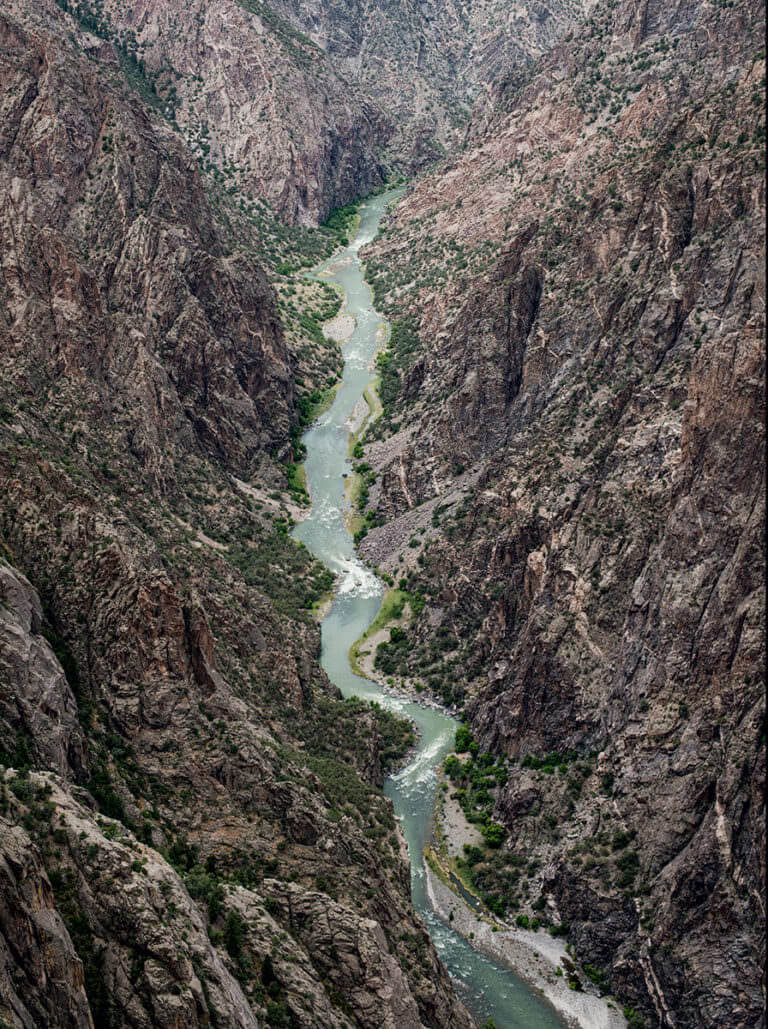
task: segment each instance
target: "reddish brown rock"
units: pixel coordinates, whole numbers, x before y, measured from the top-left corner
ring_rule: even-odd
[[[295,360],[286,343],[274,292],[256,256],[260,236],[235,202],[215,190],[176,131],[147,110],[126,79],[117,52],[49,2],[0,14],[0,255],[0,360],[0,528],[3,550],[0,650],[3,787],[0,798],[7,831],[0,912],[0,1016],[11,1025],[128,1022],[141,1026],[261,1025],[267,1016],[301,1019],[309,992],[340,1027],[368,1018],[373,1006],[410,1013],[420,1025],[471,1024],[429,942],[414,962],[403,940],[423,930],[410,905],[409,880],[390,803],[381,794],[380,715],[342,702],[319,667],[319,633],[308,609],[330,583],[322,568],[288,539],[289,506],[282,490],[296,416]],[[365,964],[327,977],[326,937],[302,944],[266,881],[294,891],[316,915],[332,908],[340,935],[365,942]],[[385,972],[399,980],[400,996],[388,995]]]
[[[596,4],[586,26],[544,59],[535,76],[503,86],[472,128],[469,147],[412,189],[368,253],[370,274],[385,310],[418,325],[421,347],[399,358],[399,393],[365,457],[380,475],[370,503],[389,523],[370,531],[362,551],[427,599],[402,667],[448,699],[464,700],[480,746],[511,758],[576,753],[585,767],[560,777],[534,772],[541,799],[531,805],[529,776],[514,765],[492,813],[509,828],[508,849],[541,864],[524,905],[542,896],[552,919],[568,923],[577,955],[603,973],[617,994],[659,1025],[758,1024],[763,1007],[760,943],[764,927],[764,564],[764,73],[761,6]]]

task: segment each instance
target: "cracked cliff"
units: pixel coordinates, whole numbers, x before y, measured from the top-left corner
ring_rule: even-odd
[[[0,626],[0,1016],[5,1025],[188,1025],[467,1026],[471,1023],[410,904],[408,872],[391,807],[380,791],[386,754],[402,752],[408,726],[361,703],[344,703],[319,667],[319,633],[309,611],[333,577],[287,538],[286,472],[299,419],[297,378],[320,389],[335,379],[336,353],[319,354],[315,316],[304,313],[309,340],[289,338],[278,298],[257,255],[270,224],[255,222],[204,169],[171,123],[144,101],[155,96],[150,79],[112,43],[52,2],[0,13],[0,219],[2,352]]]
[[[479,860],[471,874],[495,911],[542,914],[567,929],[576,954],[652,1025],[758,1026],[763,1010],[765,704],[764,699],[764,95],[763,12],[760,4],[625,3],[596,4],[587,22],[525,74],[499,85],[490,104],[476,115],[462,151],[412,187],[367,256],[375,296],[400,327],[381,372],[385,415],[367,439],[371,512],[362,552],[422,602],[401,650],[385,649],[387,667],[464,707],[478,748],[505,762],[508,776],[489,801],[492,819],[507,829],[503,850]],[[535,863],[524,890],[510,873],[521,860]]]
[[[396,631],[379,627],[375,669],[460,711],[462,748],[447,768],[457,806],[482,828],[456,867],[486,914],[564,937],[594,991],[618,998],[632,1027],[764,1026],[765,834],[765,348],[764,7],[756,0],[381,3],[239,0],[8,0],[0,14],[0,1021],[2,1026],[257,1026],[470,1029],[473,1022],[411,902],[409,866],[384,779],[414,741],[409,724],[378,707],[342,697],[321,668],[317,613],[334,577],[288,534],[303,502],[301,432],[337,384],[343,356],[321,327],[340,307],[334,290],[301,274],[347,238],[353,202],[403,172],[415,176],[378,238],[363,251],[377,307],[394,325],[377,370],[382,411],[355,445],[361,552],[399,592]]]

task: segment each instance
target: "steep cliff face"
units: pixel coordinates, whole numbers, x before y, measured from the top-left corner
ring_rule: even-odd
[[[444,4],[402,3],[371,6],[352,0],[320,5],[302,0],[220,0],[216,3],[161,3],[156,0],[127,4],[112,0],[60,0],[81,26],[118,46],[132,79],[142,79],[146,97],[180,128],[198,159],[228,187],[267,204],[280,218],[294,224],[318,225],[331,211],[377,188],[394,165],[408,171],[433,162],[461,138],[473,102],[492,82],[542,54],[580,18],[589,5],[565,0],[510,5],[494,0]]]
[[[368,193],[383,182],[384,168],[379,154],[392,130],[387,117],[358,87],[342,79],[325,53],[260,0],[181,3],[146,2],[127,4],[106,0],[66,0],[62,4],[81,25],[120,46],[130,74],[145,77],[147,98],[181,129],[195,156],[230,189],[237,189],[245,198],[266,202],[281,219],[290,223],[318,225],[332,210]]]
[[[73,770],[81,774],[85,767],[86,742],[78,719],[77,702],[57,657],[42,632],[44,617],[39,597],[27,579],[4,562],[0,566],[0,586],[4,603],[0,613],[2,629],[0,636],[0,668],[2,672],[2,692],[0,696],[4,765],[35,763],[64,775]]]
[[[395,131],[387,150],[408,168],[424,167],[461,139],[472,105],[491,84],[545,53],[588,9],[589,3],[549,0],[545,3],[511,3],[494,0],[364,3],[359,0],[334,0],[330,4],[311,0],[275,0],[272,6],[315,41],[333,59],[348,81],[355,83],[394,119]]]
[[[508,783],[494,792],[493,817],[508,829],[505,850],[486,866],[489,881],[522,856],[534,864],[526,895],[513,887],[499,902],[510,911],[536,902],[552,921],[567,923],[578,955],[649,1020],[660,1025],[755,1025],[762,1013],[761,971],[764,916],[764,396],[763,8],[626,2],[597,5],[585,27],[551,53],[528,83],[502,85],[473,128],[468,149],[412,189],[369,254],[369,273],[381,305],[400,322],[384,372],[385,416],[365,456],[380,477],[370,502],[387,524],[370,530],[362,551],[427,601],[400,656],[401,668],[447,698],[463,701],[479,746],[508,758]]]
[[[407,870],[390,804],[380,793],[384,749],[397,749],[409,732],[398,720],[339,698],[318,666],[319,634],[308,610],[330,585],[330,575],[286,537],[291,508],[283,489],[296,419],[296,358],[287,344],[274,293],[257,259],[259,230],[208,180],[177,133],[143,106],[111,44],[83,30],[52,2],[0,14],[0,255],[0,360],[0,602],[1,850],[0,867],[0,1016],[5,1023],[88,1025],[313,1025],[316,1011],[329,1026],[468,1026],[470,1022],[409,903]]]
[[[7,198],[2,217],[5,326],[2,343],[8,362],[6,384],[56,403],[55,392],[81,389],[95,406],[109,410],[118,454],[133,455],[158,483],[174,478],[169,458],[175,445],[210,453],[226,438],[226,464],[246,476],[258,467],[266,450],[284,451],[293,417],[293,382],[274,300],[261,267],[221,233],[188,152],[174,135],[132,101],[131,95],[101,88],[96,76],[119,77],[120,69],[113,49],[92,36],[77,36],[81,48],[50,36],[44,23],[29,31],[5,17],[1,25],[3,48],[2,191]],[[55,22],[61,33],[71,24],[63,14]]]

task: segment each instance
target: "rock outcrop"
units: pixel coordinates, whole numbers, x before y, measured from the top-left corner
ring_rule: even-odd
[[[340,698],[319,667],[319,633],[308,612],[331,584],[329,574],[290,541],[286,485],[305,397],[332,380],[340,359],[302,307],[315,287],[290,283],[287,270],[319,253],[311,238],[274,221],[311,224],[382,181],[387,165],[419,166],[461,133],[469,101],[477,105],[462,148],[412,188],[367,258],[378,302],[397,321],[381,377],[385,411],[367,446],[376,519],[363,551],[424,602],[391,661],[466,711],[478,749],[497,756],[486,801],[507,839],[478,865],[505,911],[535,912],[564,928],[583,965],[649,1022],[664,1026],[760,1025],[765,866],[764,553],[764,13],[760,4],[598,0],[585,24],[544,54],[585,13],[582,5],[388,4],[381,13],[358,3],[138,3],[10,0],[0,17],[0,1017],[7,1024],[247,1025],[468,1027],[471,1023],[409,902],[409,875],[391,806],[381,793],[384,754],[406,731],[391,715]]]
[[[338,0],[332,3],[303,0],[274,0],[272,7],[304,32],[333,59],[347,81],[354,83],[390,117],[394,131],[387,144],[387,153],[406,169],[423,168],[461,141],[472,106],[494,82],[519,71],[544,53],[581,18],[590,5],[550,0],[544,3],[510,3],[497,0],[474,0],[469,4],[453,0],[371,4],[355,0]]]
[[[196,154],[246,196],[266,201],[282,219],[295,224],[318,224],[335,208],[344,206],[382,184],[385,170],[380,153],[393,129],[387,115],[354,84],[340,77],[335,65],[321,49],[261,0],[180,3],[155,2],[128,4],[107,0],[98,10],[116,39],[130,39],[133,50]]]
[[[50,768],[62,775],[81,773],[84,769],[86,744],[78,718],[77,702],[60,663],[48,640],[42,634],[44,618],[38,595],[25,577],[5,563],[0,563],[0,621],[2,625],[0,638],[0,719],[4,764],[8,765],[34,763],[42,767]]]
[[[372,191],[394,167],[407,172],[431,164],[462,138],[473,103],[492,83],[541,55],[581,17],[587,5],[559,0],[514,5],[488,0],[467,7],[461,3],[403,3],[372,6],[351,0],[325,5],[297,0],[220,0],[216,3],[119,2],[115,0],[62,0],[62,5],[81,25],[119,47],[122,61],[150,101],[180,128],[197,158],[227,187],[265,203],[284,220],[297,225],[318,225],[335,209]]]
[[[496,791],[493,818],[508,829],[507,844],[487,874],[499,876],[504,854],[533,863],[527,893],[510,892],[506,909],[544,910],[552,922],[567,923],[576,954],[652,1025],[760,1025],[765,862],[764,597],[764,71],[762,6],[624,2],[596,5],[585,26],[551,52],[528,79],[502,84],[469,133],[467,149],[412,188],[367,256],[378,303],[400,323],[387,367],[385,415],[365,454],[379,478],[369,502],[386,524],[369,530],[362,552],[427,602],[400,652],[401,670],[465,707],[479,746],[507,759],[508,782]]]
[[[0,1017],[6,1025],[311,1025],[315,1010],[332,1025],[424,1025],[471,1025],[409,900],[409,877],[392,809],[381,793],[382,754],[405,727],[367,705],[343,702],[318,666],[319,634],[309,608],[331,584],[331,576],[290,540],[285,467],[298,421],[297,361],[286,340],[276,296],[257,257],[260,235],[238,204],[205,175],[177,131],[141,101],[119,52],[101,35],[87,31],[52,1],[0,13],[0,361],[0,727],[0,877]]]
[[[60,379],[62,392],[82,390],[92,402],[114,414],[116,452],[134,456],[158,484],[174,479],[170,456],[173,446],[225,454],[228,467],[245,478],[260,466],[265,451],[285,452],[295,413],[292,374],[273,295],[261,266],[228,238],[216,222],[200,174],[177,136],[149,116],[128,90],[108,89],[99,83],[121,75],[115,51],[101,40],[82,34],[69,42],[67,17],[44,10],[28,18],[40,24],[30,29],[4,15],[0,28],[3,48],[2,189],[6,198],[2,218],[3,304],[6,318],[2,341],[7,386],[41,394],[50,379]],[[46,13],[56,25],[45,25]]]

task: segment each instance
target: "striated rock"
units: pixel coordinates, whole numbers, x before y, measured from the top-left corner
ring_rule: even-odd
[[[43,614],[39,598],[29,582],[22,574],[4,563],[0,563],[0,713],[5,763],[16,764],[32,761],[55,770],[63,776],[76,776],[83,772],[85,741],[78,721],[77,702],[57,657],[42,632]]]
[[[2,347],[12,381],[24,390],[40,391],[49,375],[91,392],[102,416],[119,422],[120,442],[158,483],[174,480],[168,452],[174,444],[220,454],[243,477],[261,466],[265,450],[285,450],[294,413],[290,363],[272,294],[260,265],[233,246],[211,211],[200,176],[178,139],[149,118],[128,91],[112,90],[106,83],[120,70],[113,50],[87,35],[73,43],[53,33],[62,29],[64,17],[53,2],[34,17],[50,16],[52,25],[29,30],[5,16],[0,24],[3,46],[2,188],[11,199],[2,219],[5,325]]]
[[[395,130],[388,142],[388,152],[407,168],[422,169],[460,141],[473,102],[483,96],[491,83],[521,69],[545,52],[581,17],[588,4],[568,4],[553,0],[543,3],[510,3],[497,0],[475,0],[469,5],[452,1],[368,4],[355,0],[335,0],[330,4],[313,0],[274,0],[273,7],[314,40],[331,58],[346,80],[357,85],[391,117]]]
[[[410,905],[408,872],[390,803],[376,785],[384,771],[378,731],[387,720],[365,705],[344,704],[319,667],[319,633],[309,611],[333,579],[287,536],[291,509],[283,490],[297,416],[295,369],[274,293],[258,259],[259,233],[237,202],[205,177],[178,132],[146,107],[128,79],[145,91],[146,79],[108,40],[86,29],[54,3],[18,4],[0,15],[0,237],[1,241],[0,524],[3,546],[0,654],[4,784],[0,802],[9,837],[3,895],[2,1017],[11,1024],[259,1025],[299,1018],[307,1009],[304,988],[341,1024],[361,1024],[378,1002],[427,1026],[471,1024]],[[304,943],[273,892],[288,885],[338,918],[340,935],[362,941],[366,963],[330,974],[332,933]],[[388,997],[384,976],[396,977],[404,995]],[[286,971],[293,953],[301,954],[301,977]],[[15,923],[24,925],[23,949],[14,950]],[[415,935],[423,943],[415,957],[406,944]],[[51,933],[38,931],[41,910]],[[317,344],[318,365],[330,348]]]
[[[83,966],[55,905],[52,891],[41,861],[25,830],[0,816],[0,1013],[7,1024],[22,1026],[41,1024],[58,1024],[88,1028],[93,1025],[83,981]]]
[[[488,0],[466,7],[456,3],[367,5],[351,0],[326,5],[293,0],[221,0],[216,4],[121,3],[68,0],[63,6],[87,27],[120,46],[133,72],[140,71],[157,107],[179,126],[196,154],[227,185],[265,202],[285,220],[298,225],[321,223],[331,211],[378,187],[392,164],[407,170],[424,167],[444,154],[445,147],[458,142],[473,102],[493,82],[545,52],[582,14],[581,3],[509,4]]]
[[[138,4],[105,3],[101,10],[116,38],[130,38],[137,60],[142,62],[194,151],[240,189],[267,202],[284,220],[297,224],[319,224],[332,210],[368,193],[383,182],[383,170],[378,153],[392,131],[388,119],[357,86],[342,79],[324,52],[280,17],[265,3],[254,0],[167,4],[152,1]]]
[[[303,945],[305,954],[314,965],[313,976],[317,975],[332,990],[344,989],[345,995],[351,988],[354,994],[355,1024],[368,1027],[418,1027],[422,1024],[417,1003],[407,979],[395,960],[388,954],[388,942],[378,921],[351,920],[347,909],[317,892],[306,891],[293,884],[280,884],[266,880],[264,885],[274,905],[279,908],[281,919],[289,922],[295,935]],[[310,1012],[295,1014],[301,1025],[351,1025],[340,1012],[329,1010],[326,998],[322,996]],[[428,1024],[441,1025],[439,1018],[456,1017],[448,1008],[433,1013]],[[244,902],[241,909],[248,924],[253,926],[255,913]],[[302,964],[298,977],[295,970],[285,969],[285,975],[300,979],[305,970]],[[278,975],[283,974],[283,966],[276,965]],[[438,980],[441,974],[436,965],[435,975]]]
[[[545,58],[528,81],[503,83],[468,135],[469,147],[411,189],[368,254],[369,275],[382,308],[419,334],[416,348],[392,347],[389,403],[365,455],[379,477],[370,504],[389,524],[370,530],[361,551],[427,600],[398,669],[423,681],[446,700],[463,701],[479,745],[509,759],[509,783],[496,794],[493,816],[509,830],[505,852],[538,864],[524,907],[540,897],[552,920],[568,924],[576,954],[653,1025],[758,1025],[763,1009],[761,943],[764,927],[764,669],[764,348],[763,10],[757,5],[715,10],[706,4],[597,4],[583,27]],[[563,764],[562,776],[520,770],[515,761],[550,754]]]
[[[200,1025],[215,1017],[227,1025],[255,1026],[260,1024],[233,976],[207,937],[205,922],[175,871],[155,852],[139,843],[117,823],[104,820],[100,823],[50,777],[33,775],[27,779],[9,778],[11,789],[21,794],[20,782],[43,798],[55,815],[51,824],[36,824],[38,847],[50,833],[63,849],[50,867],[50,881],[42,875],[41,892],[46,899],[52,927],[57,927],[74,969],[69,981],[59,982],[60,994],[48,1010],[54,1024],[65,1024],[65,1011],[79,1003],[76,1025],[89,1025],[106,1017],[145,1026]],[[27,1002],[44,1004],[51,990],[44,976],[28,983]],[[86,962],[90,1009],[83,988],[83,968],[73,952],[71,934]],[[28,976],[38,953],[32,945],[22,964]],[[26,861],[36,850],[28,839],[21,841]],[[52,904],[53,898],[67,921],[68,934]],[[10,839],[19,838],[20,829],[10,829]]]

